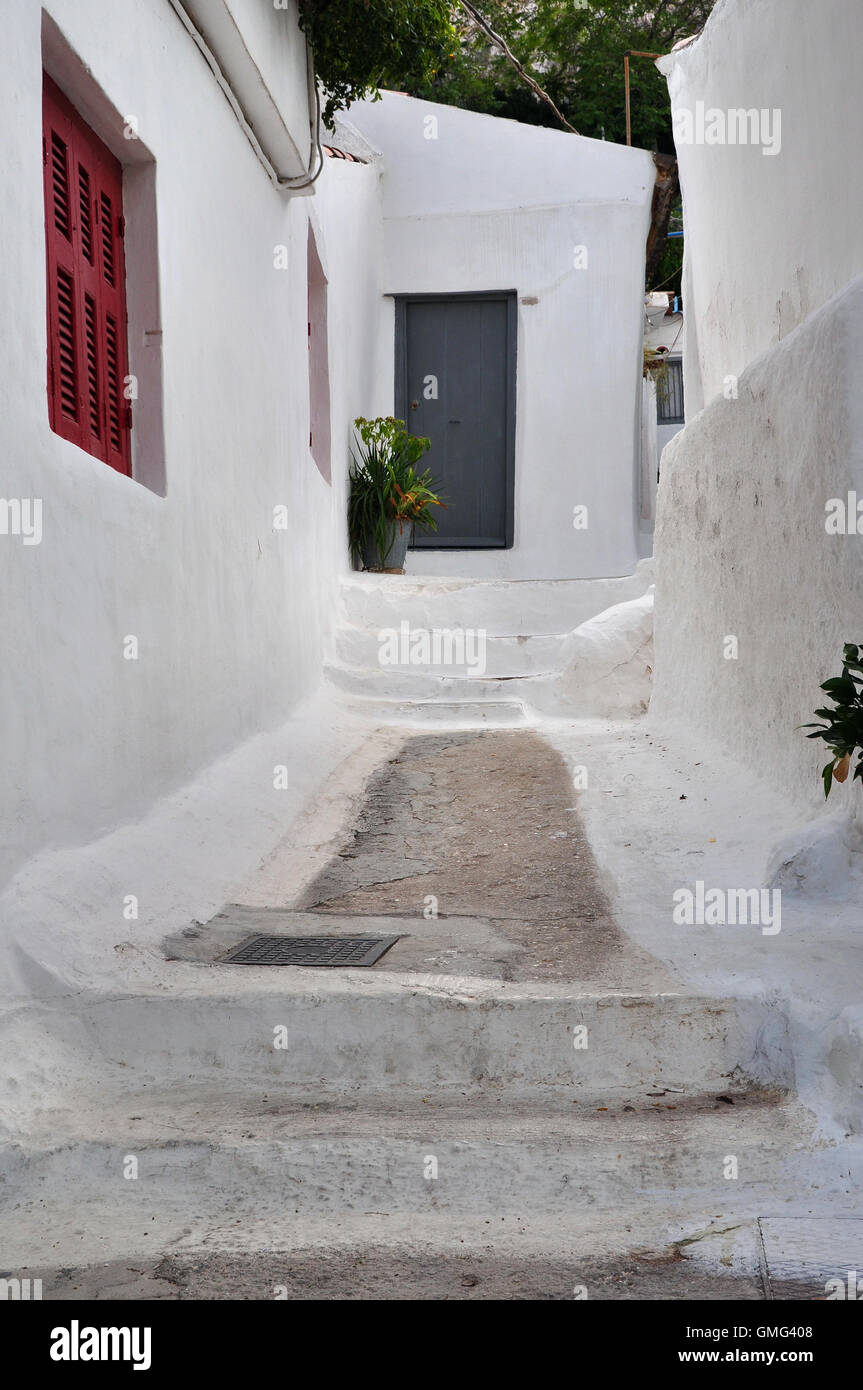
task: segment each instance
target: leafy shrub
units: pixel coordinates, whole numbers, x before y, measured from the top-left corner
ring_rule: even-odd
[[[847,643],[844,647],[842,674],[826,681],[820,686],[832,699],[833,707],[817,708],[814,713],[827,724],[810,723],[801,727],[815,729],[806,737],[822,739],[834,755],[822,770],[825,792],[825,797],[829,796],[833,781],[845,782],[855,751],[860,750],[852,779],[863,779],[863,663],[858,645]]]

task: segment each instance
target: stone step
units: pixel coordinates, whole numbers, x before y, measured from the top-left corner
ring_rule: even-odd
[[[486,728],[517,728],[528,724],[528,715],[521,700],[405,700],[351,696],[341,691],[346,707],[350,713],[374,724],[415,729],[468,730]]]
[[[397,628],[403,620],[419,628],[465,627],[486,630],[491,636],[563,635],[613,605],[642,595],[652,583],[652,563],[643,561],[632,575],[612,578],[545,581],[519,581],[431,578],[353,573],[341,580],[341,622],[366,629]],[[422,563],[421,553],[408,555],[408,570]]]
[[[499,1099],[559,1095],[578,1100],[673,1087],[684,1093],[718,1094],[731,1086],[792,1086],[793,1072],[787,1040],[787,1018],[778,1003],[762,998],[717,998],[680,994],[576,993],[570,987],[364,970],[177,964],[175,994],[135,994],[123,997],[76,998],[74,1009],[47,1011],[42,1027],[96,1070],[104,1097],[172,1085],[276,1095],[310,1085],[322,1095],[494,1094]]]
[[[67,1263],[31,1266],[30,1273],[44,1280],[44,1298],[54,1301],[181,1300],[473,1301],[674,1300],[764,1299],[768,1298],[758,1220],[738,1221],[730,1232],[728,1219],[694,1211],[689,1221],[671,1226],[644,1207],[622,1227],[607,1220],[597,1229],[589,1228],[590,1213],[556,1228],[502,1218],[444,1220],[416,1215],[400,1241],[392,1217],[372,1216],[334,1219],[247,1219],[242,1229],[223,1224],[218,1247],[195,1248],[184,1232],[162,1248],[151,1239],[132,1261],[124,1253],[107,1260],[104,1235],[100,1237],[95,1261],[82,1265],[82,1252],[74,1247]],[[824,1296],[824,1280],[810,1285],[800,1297]],[[385,1226],[387,1245],[380,1245]],[[280,1228],[289,1225],[286,1240]]]
[[[470,703],[476,705],[542,699],[544,687],[554,678],[547,675],[528,675],[511,678],[472,676],[460,668],[436,667],[427,668],[396,666],[345,666],[334,661],[326,664],[324,674],[329,684],[346,695],[368,699],[405,703],[409,702]]]
[[[155,1244],[289,1249],[318,1241],[381,1245],[405,1240],[422,1227],[431,1243],[457,1238],[468,1246],[519,1231],[549,1243],[568,1240],[585,1221],[635,1220],[647,1205],[658,1219],[671,1204],[687,1213],[750,1217],[817,1190],[845,1195],[838,1159],[822,1151],[819,1166],[812,1163],[812,1117],[800,1107],[770,1095],[738,1097],[732,1106],[713,1097],[629,1097],[603,1107],[534,1103],[504,1106],[489,1100],[399,1102],[397,1107],[327,1103],[314,1094],[286,1099],[174,1090],[77,1113],[48,1115],[25,1147],[0,1152],[0,1176],[5,1194],[4,1259],[6,1268],[50,1259],[59,1263],[153,1250]]]
[[[471,666],[490,679],[550,674],[559,670],[561,654],[567,635],[519,635],[497,636],[480,631],[480,637],[472,636],[463,649],[455,648],[454,656],[464,658],[460,664],[451,668],[454,673],[469,675]],[[335,665],[339,667],[392,671],[394,666],[384,664],[387,656],[385,629],[341,625],[336,631],[334,639]],[[410,635],[415,638],[424,630],[432,633],[435,629],[418,629],[410,628]],[[440,674],[447,674],[447,668],[440,668]],[[419,669],[408,665],[407,670]]]
[[[808,1300],[834,1297],[837,1281],[852,1299],[860,1288],[855,1276],[863,1225],[849,1196],[818,1197],[818,1217],[799,1212],[804,1203],[814,1203],[811,1182],[796,1200],[778,1188],[766,1208],[784,1214],[758,1217],[749,1203],[734,1200],[672,1215],[666,1200],[643,1203],[636,1213],[624,1206],[613,1213],[586,1206],[565,1219],[461,1214],[451,1217],[434,1209],[405,1216],[387,1213],[302,1216],[296,1211],[245,1212],[241,1223],[227,1206],[204,1237],[189,1222],[179,1229],[151,1215],[131,1231],[141,1247],[133,1257],[98,1212],[95,1229],[83,1227],[67,1242],[56,1226],[50,1230],[50,1246],[23,1275],[45,1279],[43,1297],[52,1301],[183,1299],[212,1300],[535,1300]]]

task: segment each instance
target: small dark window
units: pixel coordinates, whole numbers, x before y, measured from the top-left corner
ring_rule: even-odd
[[[657,423],[662,424],[684,423],[684,408],[682,362],[680,358],[667,361],[666,369],[657,381]]]

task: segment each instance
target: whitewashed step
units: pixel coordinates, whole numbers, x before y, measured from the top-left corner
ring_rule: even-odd
[[[334,661],[324,667],[325,678],[332,686],[348,695],[387,701],[436,701],[447,703],[467,701],[473,704],[481,704],[504,701],[530,702],[554,678],[547,675],[521,676],[509,678],[466,675],[463,669],[392,666],[346,666]]]
[[[632,575],[612,578],[547,581],[520,581],[426,578],[409,573],[403,576],[352,573],[341,580],[341,620],[348,625],[373,629],[396,628],[405,620],[413,627],[435,628],[454,627],[483,628],[492,636],[563,635],[613,605],[643,595],[652,583],[652,561],[643,561]],[[422,565],[420,552],[408,556],[408,570]]]
[[[351,713],[374,724],[412,729],[443,729],[452,731],[491,728],[521,728],[529,722],[523,702],[515,700],[503,700],[480,702],[471,701],[413,700],[408,701],[375,699],[343,695],[344,705]]]
[[[484,657],[484,675],[491,678],[500,677],[506,678],[554,673],[560,668],[561,652],[567,635],[532,635],[498,636],[482,633],[479,639],[480,644],[467,648],[468,655],[480,651]],[[336,663],[341,667],[380,668],[382,653],[386,652],[387,630],[343,625],[336,630],[334,642]],[[457,634],[462,630],[454,628],[449,630]],[[472,635],[470,640],[477,644],[477,637]],[[413,627],[410,634],[415,635],[418,630]],[[433,632],[433,628],[420,631]],[[464,640],[456,637],[456,642]]]
[[[25,1146],[0,1151],[5,1269],[32,1273],[148,1257],[270,1254],[268,1288],[247,1280],[251,1297],[274,1298],[281,1257],[342,1251],[363,1265],[373,1255],[416,1253],[426,1270],[434,1258],[504,1255],[573,1261],[571,1284],[584,1282],[580,1261],[606,1254],[632,1262],[632,1251],[652,1252],[662,1268],[672,1259],[687,1260],[687,1290],[704,1267],[760,1281],[766,1251],[771,1273],[793,1245],[792,1268],[817,1279],[798,1295],[811,1297],[829,1274],[855,1266],[847,1253],[860,1233],[846,1224],[856,1214],[860,1157],[855,1147],[816,1139],[812,1116],[797,1103],[766,1092],[732,1098],[630,1095],[588,1105],[536,1099],[502,1104],[496,1097],[334,1102],[314,1092],[287,1098],[198,1088],[168,1090],[45,1114]],[[816,1238],[808,1234],[814,1213],[823,1216]],[[787,1236],[796,1224],[804,1227],[803,1238]]]
[[[516,1098],[545,1091],[577,1099],[627,1093],[658,1087],[680,1087],[687,1093],[719,1093],[730,1085],[791,1087],[793,1078],[785,1014],[776,1002],[758,998],[714,998],[676,994],[573,993],[571,988],[386,972],[214,965],[177,965],[177,993],[76,999],[74,1011],[46,1011],[45,1030],[63,1039],[92,1066],[104,1098],[172,1085],[276,1095],[310,1085],[323,1095],[463,1091]],[[287,1046],[274,1045],[275,1029],[286,1029]]]
[[[20,1149],[0,1151],[0,1173],[7,1202],[18,1207],[18,1218],[4,1229],[4,1259],[8,1265],[13,1226],[25,1240],[40,1232],[51,1249],[45,1206],[53,1195],[65,1218],[92,1232],[93,1223],[147,1232],[155,1211],[172,1216],[176,1232],[186,1222],[220,1224],[229,1212],[235,1222],[246,1213],[339,1218],[369,1212],[396,1217],[424,1216],[549,1218],[564,1225],[591,1207],[608,1213],[668,1196],[688,1205],[709,1202],[755,1215],[780,1192],[800,1194],[809,1186],[800,1173],[813,1136],[813,1119],[799,1105],[767,1097],[739,1097],[734,1105],[703,1097],[630,1100],[602,1107],[436,1103],[434,1099],[394,1108],[316,1105],[314,1096],[285,1101],[214,1092],[195,1095],[157,1092],[146,1098],[76,1117],[54,1114],[37,1140]],[[737,1178],[728,1182],[727,1155],[736,1157]],[[136,1162],[136,1178],[128,1179],[130,1157]]]

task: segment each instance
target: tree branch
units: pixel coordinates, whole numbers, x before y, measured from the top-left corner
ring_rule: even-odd
[[[459,4],[502,51],[521,77],[540,99],[549,106],[560,123],[573,134],[579,134],[562,114],[552,99],[525,68],[512,52],[507,43],[500,35],[496,33],[469,0],[458,0]]]

